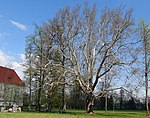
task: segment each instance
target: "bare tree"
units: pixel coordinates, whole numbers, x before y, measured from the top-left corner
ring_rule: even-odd
[[[71,12],[68,8],[61,10],[65,12],[60,12],[56,15],[61,17],[55,17],[51,20],[51,24],[50,26],[53,31],[53,38],[57,40],[61,34],[61,38],[65,39],[63,43],[65,48],[65,52],[60,48],[53,47],[60,52],[59,53],[64,56],[67,63],[64,65],[60,63],[53,63],[53,61],[49,61],[49,64],[52,69],[59,68],[64,68],[60,76],[61,77],[70,77],[70,79],[60,83],[64,84],[68,84],[72,82],[78,82],[80,87],[87,97],[86,102],[86,109],[87,113],[93,113],[92,107],[94,104],[94,100],[96,96],[94,93],[99,80],[102,80],[105,75],[110,72],[111,69],[116,66],[120,66],[128,62],[123,59],[127,51],[128,47],[128,40],[132,30],[133,21],[132,16],[132,10],[125,11],[122,7],[110,10],[111,9],[105,9],[102,11],[100,19],[97,18],[97,12],[95,4],[91,9],[86,4],[82,11],[79,6],[75,7]],[[107,69],[105,69],[105,64],[107,64]],[[109,57],[109,61],[105,61],[108,59]],[[63,42],[59,42],[60,44]]]
[[[149,78],[148,76],[149,70],[150,60],[149,55],[150,57],[150,28],[149,24],[145,23],[145,21],[143,20],[141,20],[138,28],[138,31],[140,35],[140,37],[142,40],[143,45],[141,45],[145,48],[143,49],[142,49],[144,53],[144,61],[145,71],[144,69],[145,76],[144,74],[145,78],[145,83],[146,97],[146,107],[147,115],[149,115],[149,108],[148,103],[149,105],[148,89],[149,88],[148,81],[149,81],[148,78]]]

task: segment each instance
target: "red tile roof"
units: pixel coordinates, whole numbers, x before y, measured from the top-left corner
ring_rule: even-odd
[[[4,67],[0,66],[0,83],[12,84],[19,85],[24,85],[23,81],[20,79],[16,72],[12,69],[11,69]]]

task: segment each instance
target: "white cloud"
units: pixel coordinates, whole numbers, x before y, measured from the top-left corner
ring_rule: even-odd
[[[21,61],[19,62],[17,62],[15,58],[6,54],[5,55],[5,51],[4,53],[1,49],[0,52],[0,66],[2,66],[14,69],[21,79],[25,78],[24,77],[24,72],[23,74],[24,68],[22,64],[24,61],[23,59],[22,61],[23,54],[20,55],[20,57]]]
[[[27,30],[27,27],[24,25],[20,23],[13,20],[10,20],[10,22],[18,28],[22,30]]]

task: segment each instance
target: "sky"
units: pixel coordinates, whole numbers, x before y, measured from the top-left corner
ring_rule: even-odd
[[[73,7],[77,4],[84,4],[85,0],[0,0],[0,66],[6,66],[14,69],[18,73],[22,80],[23,78],[23,68],[22,64],[25,60],[24,56],[25,52],[25,43],[26,37],[33,33],[34,31],[34,25],[32,24],[37,23],[35,24],[40,25],[43,23],[48,21],[48,19],[53,18],[58,11],[58,10],[67,6]],[[119,5],[123,5],[127,8],[132,8],[134,11],[133,15],[135,19],[135,21],[139,22],[139,19],[144,18],[148,24],[149,22],[150,24],[150,13],[149,15],[150,7],[150,0],[86,0],[91,7],[94,4],[98,5],[97,6],[98,11],[102,10],[104,7],[111,8],[115,8],[121,6]]]

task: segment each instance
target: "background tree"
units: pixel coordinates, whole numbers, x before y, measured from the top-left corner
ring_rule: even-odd
[[[29,97],[31,97],[31,80],[34,79],[34,88],[37,93],[35,93],[35,97],[37,101],[35,102],[37,103],[36,108],[37,111],[40,111],[42,95],[43,87],[47,75],[48,77],[49,69],[46,68],[46,64],[49,62],[47,60],[50,58],[49,51],[51,45],[49,40],[47,40],[40,27],[36,26],[36,30],[34,35],[31,35],[28,39],[26,51],[27,64],[26,62],[27,67],[26,72],[26,76],[29,76],[29,83],[30,87]],[[35,69],[34,70],[34,71],[31,70]]]
[[[31,110],[30,107],[31,109],[32,101],[32,95],[33,83],[34,73],[35,69],[34,71],[34,66],[33,61],[34,63],[34,58],[33,53],[34,55],[33,44],[32,37],[28,37],[26,41],[26,47],[25,52],[26,50],[26,57],[25,55],[26,59],[26,63],[24,65],[26,68],[25,72],[24,70],[26,81],[26,85],[27,89],[26,87],[27,93],[29,93],[28,98],[28,109]]]
[[[85,96],[83,92],[81,90],[79,85],[77,84],[71,88],[69,96],[68,105],[71,109],[85,109]]]
[[[137,30],[139,33],[139,35],[143,44],[144,49],[142,49],[144,53],[144,61],[145,71],[144,69],[145,76],[144,74],[145,78],[145,83],[146,97],[146,109],[148,115],[149,113],[149,109],[148,104],[149,104],[148,89],[149,88],[148,81],[149,81],[148,78],[149,78],[148,76],[150,69],[149,64],[150,66],[150,56],[149,58],[150,54],[150,28],[149,24],[148,24],[143,20],[141,20],[139,24],[139,26]]]

